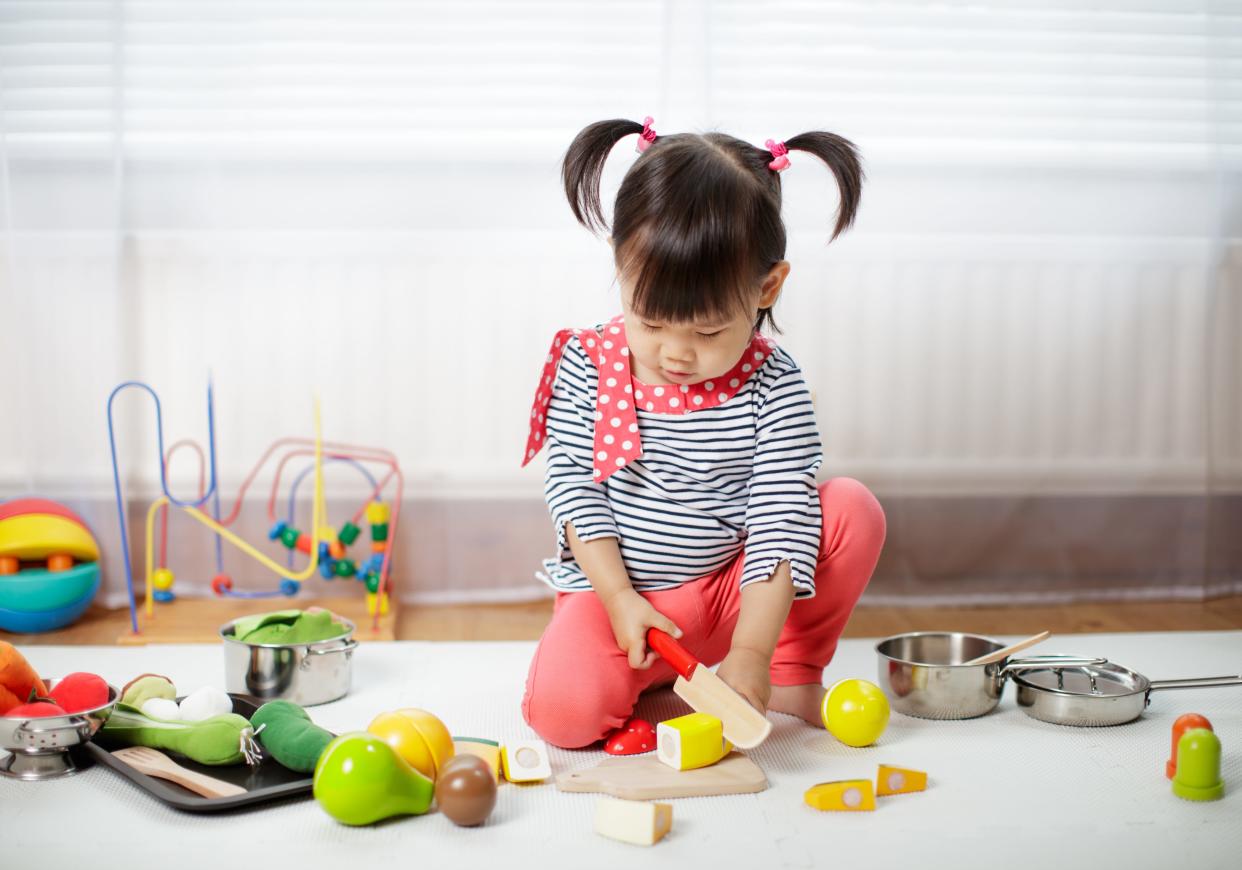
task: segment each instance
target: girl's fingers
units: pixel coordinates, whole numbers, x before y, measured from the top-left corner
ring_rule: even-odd
[[[669,634],[676,639],[680,639],[683,633],[679,627],[670,619],[657,611],[657,619],[653,622],[653,626]]]
[[[638,669],[640,670],[644,668],[643,662],[646,651],[644,643],[640,641],[631,645],[627,654],[629,666],[633,669]]]

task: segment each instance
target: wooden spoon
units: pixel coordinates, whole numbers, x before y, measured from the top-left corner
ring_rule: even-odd
[[[198,794],[208,798],[230,797],[247,793],[245,788],[195,772],[178,764],[162,752],[148,747],[135,746],[125,748],[112,752],[113,757],[120,759],[144,774],[174,782]]]
[[[1051,631],[1044,631],[1012,645],[965,662],[964,665],[977,665],[998,662],[1011,655],[1045,640],[1050,636]]]

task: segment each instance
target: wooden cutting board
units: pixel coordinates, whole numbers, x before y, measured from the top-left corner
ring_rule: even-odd
[[[567,792],[598,792],[625,799],[636,800],[752,793],[767,789],[767,781],[763,772],[753,760],[737,752],[733,752],[719,763],[708,767],[687,771],[675,770],[654,758],[608,758],[595,767],[562,773],[556,778],[557,789]]]

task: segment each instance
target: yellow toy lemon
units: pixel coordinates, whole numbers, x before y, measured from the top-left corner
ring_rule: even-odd
[[[854,747],[863,747],[871,745],[883,734],[890,717],[890,709],[888,701],[880,688],[871,682],[859,679],[847,679],[836,682],[826,693],[821,706],[821,715],[825,728],[842,743]]]
[[[380,714],[367,726],[367,731],[381,738],[399,754],[408,764],[433,781],[446,763],[454,754],[453,740],[446,726],[434,715],[424,710],[413,708],[405,708]]]

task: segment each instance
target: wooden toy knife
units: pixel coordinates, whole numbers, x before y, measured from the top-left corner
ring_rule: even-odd
[[[666,660],[678,675],[673,691],[697,711],[715,716],[722,721],[724,738],[739,748],[750,749],[761,744],[770,733],[772,726],[766,717],[699,661],[667,633],[651,627],[647,635],[647,644]]]

